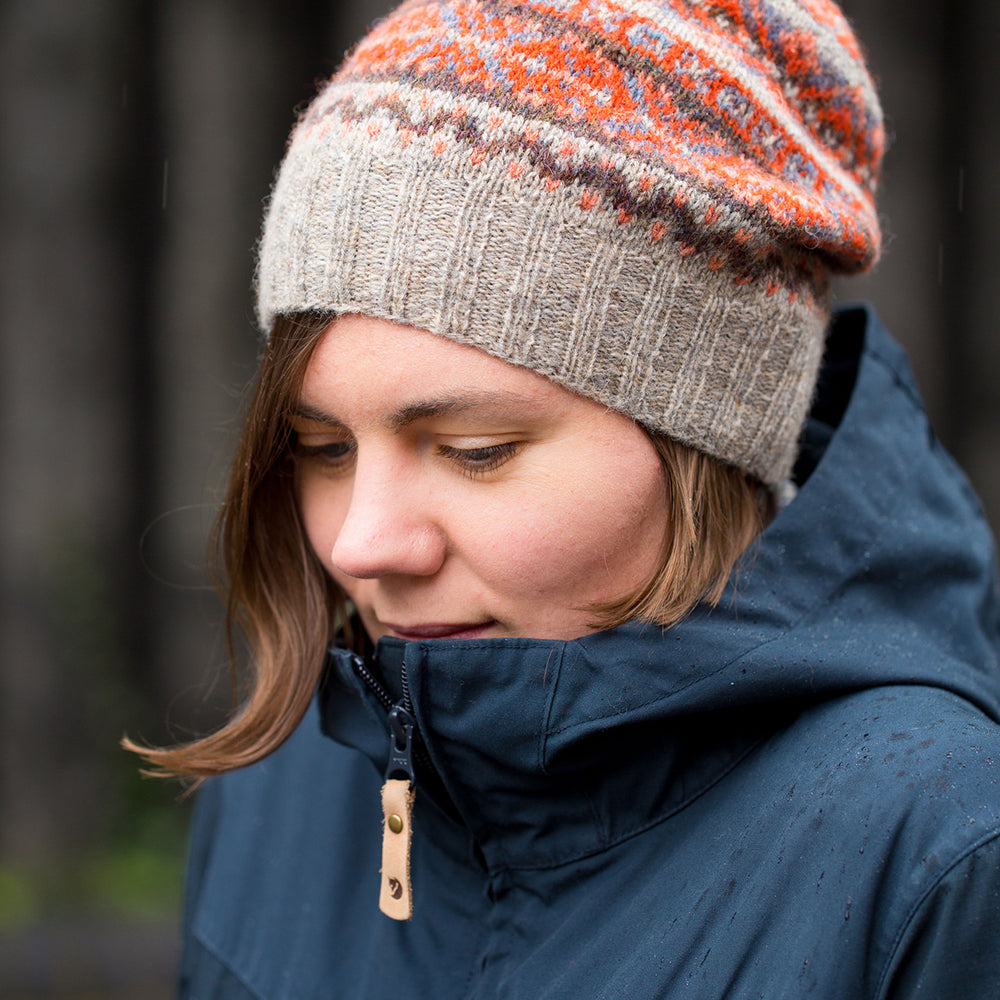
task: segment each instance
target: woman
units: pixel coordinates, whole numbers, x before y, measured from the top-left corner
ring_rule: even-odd
[[[375,27],[297,124],[268,210],[258,272],[260,322],[268,338],[220,526],[231,616],[246,630],[255,654],[253,685],[232,723],[204,741],[146,755],[164,770],[208,780],[199,796],[188,879],[182,995],[192,997],[958,997],[995,995],[1000,987],[1000,756],[997,587],[991,538],[965,482],[930,434],[903,356],[868,310],[828,314],[828,275],[870,267],[880,246],[873,195],[884,139],[878,102],[849,27],[829,0],[606,2],[419,0]]]

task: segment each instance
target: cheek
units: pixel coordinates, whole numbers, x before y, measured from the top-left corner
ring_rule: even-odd
[[[334,544],[344,519],[345,512],[334,491],[323,489],[323,482],[316,482],[312,476],[298,474],[296,478],[296,497],[299,514],[308,543],[327,571],[331,571],[331,556]]]
[[[504,517],[497,512],[490,533],[490,560],[496,571],[531,598],[562,598],[567,606],[619,598],[646,581],[656,568],[666,525],[668,509],[662,464],[650,448],[649,456],[639,451],[639,465],[613,461],[602,475],[574,475],[571,469],[561,478],[553,478],[546,487]]]

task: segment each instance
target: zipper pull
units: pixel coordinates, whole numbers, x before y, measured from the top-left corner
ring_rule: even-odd
[[[413,753],[413,735],[416,723],[411,713],[401,703],[394,706],[389,713],[388,720],[390,731],[390,753],[385,775],[386,780],[404,778],[412,785],[415,781],[412,757]]]
[[[395,920],[409,920],[412,916],[412,890],[410,874],[410,852],[412,829],[412,813],[415,795],[412,755],[415,720],[409,711],[401,704],[396,704],[389,713],[390,739],[390,754],[381,795],[383,811],[383,827],[381,881],[379,907],[384,914]]]

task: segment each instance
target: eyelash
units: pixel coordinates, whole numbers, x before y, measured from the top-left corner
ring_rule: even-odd
[[[515,455],[520,446],[518,442],[512,441],[499,444],[469,449],[460,449],[441,444],[438,449],[439,453],[462,467],[465,473],[474,478],[486,475],[503,465]]]
[[[512,441],[476,448],[462,449],[447,445],[438,445],[438,454],[460,466],[463,472],[473,478],[484,476],[497,469],[514,456],[521,446],[518,442]],[[336,471],[348,464],[353,458],[355,447],[353,442],[346,441],[314,446],[302,444],[297,437],[293,441],[292,452],[296,459],[308,461],[315,460]]]
[[[348,441],[336,442],[324,445],[311,446],[302,444],[297,436],[293,439],[292,452],[295,459],[306,461],[317,461],[337,471],[352,459],[354,450],[353,443]]]

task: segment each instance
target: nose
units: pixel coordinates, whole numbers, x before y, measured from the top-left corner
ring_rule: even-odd
[[[447,540],[444,532],[431,512],[431,505],[416,483],[404,478],[391,466],[379,469],[362,468],[360,461],[355,474],[349,506],[334,543],[331,556],[334,567],[347,576],[360,579],[368,579],[394,575],[431,576],[441,568],[447,552]]]

